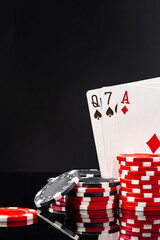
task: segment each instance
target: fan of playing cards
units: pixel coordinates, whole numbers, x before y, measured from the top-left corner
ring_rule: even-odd
[[[160,154],[160,78],[155,78],[147,80],[119,85],[105,87],[88,91],[87,94],[87,98],[91,120],[96,149],[102,177],[118,177],[118,164],[115,157],[119,154],[128,153],[155,153]]]

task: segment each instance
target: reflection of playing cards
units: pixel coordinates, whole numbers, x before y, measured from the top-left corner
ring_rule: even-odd
[[[159,112],[160,100],[160,78],[147,80],[114,86],[104,87],[99,89],[88,91],[87,96],[92,125],[96,147],[98,159],[101,171],[102,177],[118,177],[118,167],[116,159],[116,154],[127,153],[160,153],[160,116]]]

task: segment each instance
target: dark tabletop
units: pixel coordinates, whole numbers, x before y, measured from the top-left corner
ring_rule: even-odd
[[[0,176],[1,187],[0,202],[0,206],[21,207],[31,208],[35,209],[34,201],[34,197],[37,192],[45,185],[49,177],[53,177],[60,174],[54,173],[1,173]],[[37,223],[30,226],[19,227],[13,228],[0,228],[0,235],[1,239],[39,239],[37,240],[46,239],[58,239],[62,240],[66,239],[72,239],[62,233],[42,220],[39,217]],[[52,221],[57,220],[63,223],[64,215],[55,215],[49,217]],[[89,239],[97,240],[99,236],[80,236],[80,239],[84,239],[91,240]],[[107,240],[107,235],[105,239]]]

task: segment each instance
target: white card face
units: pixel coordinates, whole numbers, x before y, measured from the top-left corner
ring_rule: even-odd
[[[112,155],[112,160],[116,162],[116,157],[118,154],[129,153],[160,153],[160,113],[159,109],[160,103],[160,88],[156,87],[151,87],[129,86],[122,86],[114,92],[117,96],[118,108],[117,115],[115,119],[115,133],[116,131],[114,142],[115,146]],[[117,168],[113,169],[113,176],[117,176],[118,172]]]
[[[100,167],[100,169],[103,169],[104,167],[105,162],[104,147],[103,143],[102,124],[102,118],[101,105],[101,101],[100,96],[99,89],[94,89],[96,90],[91,90],[87,92],[87,98],[89,110],[91,121],[94,138],[97,154],[98,159]]]

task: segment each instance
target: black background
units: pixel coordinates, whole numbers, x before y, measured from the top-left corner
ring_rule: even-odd
[[[139,1],[107,1],[33,1],[29,0],[11,1],[4,0],[0,4],[0,114],[0,171],[62,171],[77,168],[98,167],[96,154],[85,93],[87,90],[104,86],[159,76],[160,72],[160,1],[143,0]]]

